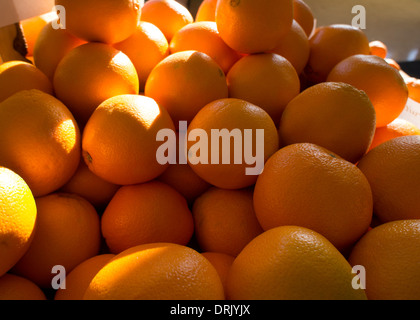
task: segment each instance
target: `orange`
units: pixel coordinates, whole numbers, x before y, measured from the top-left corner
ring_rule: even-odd
[[[58,189],[68,181],[76,170],[80,160],[80,132],[75,120],[69,110],[58,100],[52,96],[37,90],[27,90],[17,93],[0,104],[0,151],[0,163],[14,171],[24,179],[35,196],[45,195]]]
[[[122,252],[110,260],[107,265],[100,270],[89,284],[84,296],[85,300],[224,300],[223,286],[217,272],[210,262],[198,252],[188,247],[176,244],[160,243],[155,243],[133,247]]]
[[[47,300],[47,299],[43,291],[34,283],[28,279],[11,274],[6,274],[0,277],[0,300],[10,300],[21,300],[19,301],[28,300]]]
[[[308,37],[310,37],[316,25],[314,15],[311,8],[309,7],[307,3],[301,0],[293,0],[293,14],[294,20],[296,20],[303,29]]]
[[[386,45],[381,41],[377,40],[374,40],[369,43],[370,50],[370,54],[373,55],[377,56],[384,59],[387,57],[388,50]]]
[[[231,267],[227,282],[227,300],[366,300],[366,295],[363,289],[354,289],[352,285],[353,279],[358,277],[352,271],[352,267],[340,253],[325,237],[314,231],[306,228],[295,226],[283,226],[269,230],[252,240],[236,258]]]
[[[195,199],[206,191],[211,185],[198,176],[191,168],[188,164],[183,164],[178,163],[174,164],[170,164],[168,168],[157,179],[169,185],[175,189],[184,196],[188,203],[191,204]]]
[[[310,48],[310,56],[307,65],[305,69],[305,73],[312,82],[317,83],[325,81],[332,68],[338,63],[348,57],[358,54],[370,54],[369,40],[362,30],[359,29],[350,25],[342,24],[336,24],[317,27],[309,38]]]
[[[129,58],[122,52],[108,45],[99,43],[88,43],[77,47],[65,55],[58,65],[55,73],[53,82],[56,95],[73,113],[81,128],[85,125],[87,121],[93,112],[101,103],[107,99],[117,95],[130,94],[138,94],[139,90],[139,79],[135,67]]]
[[[257,176],[261,171],[265,162],[279,147],[278,134],[276,126],[270,116],[261,108],[241,99],[229,98],[216,100],[203,107],[194,118],[188,128],[188,161],[195,173],[207,182],[219,188],[232,189],[244,188],[252,185],[256,182]]]
[[[175,124],[177,128],[179,121],[185,121],[190,122],[200,109],[212,101],[219,99],[228,97],[228,89],[224,72],[218,64],[211,58],[207,54],[192,50],[172,54],[160,62],[151,72],[145,86],[145,95],[154,99],[159,105],[167,110]]]
[[[263,1],[243,0],[218,0],[215,15],[218,29],[222,38],[230,47],[239,52],[247,54],[264,52],[273,49],[279,42],[282,37],[286,35],[292,25],[293,15],[293,0],[267,0]]]
[[[49,22],[45,16],[36,16],[31,18],[26,19],[20,22],[25,39],[27,47],[27,57],[33,56],[34,47],[40,33],[45,26]]]
[[[101,42],[111,44],[125,40],[135,32],[138,21],[140,17],[141,10],[144,0],[121,0],[117,1],[111,0],[56,0],[54,5],[60,5],[65,8],[66,22],[66,29],[77,37],[90,42]]]
[[[255,237],[263,232],[255,214],[253,206],[253,193],[251,189],[232,190],[228,190],[217,188],[211,188],[195,200],[192,210],[194,216],[195,230],[195,235],[201,250],[223,253],[233,256],[237,256],[242,249]]]
[[[94,277],[115,255],[109,253],[107,254],[102,254],[94,256],[82,262],[74,268],[71,272],[67,274],[65,281],[66,285],[65,288],[59,288],[56,292],[54,296],[54,300],[83,300],[83,296],[91,281]]]
[[[390,65],[399,71],[400,71],[400,73],[404,78],[404,73],[401,69],[400,65],[393,59],[389,58],[385,58],[384,60]]]
[[[196,22],[203,21],[215,21],[215,14],[216,10],[217,0],[205,0],[203,1],[202,1],[197,10],[197,11],[195,19]]]
[[[410,122],[404,119],[397,118],[389,124],[383,127],[377,128],[370,148],[371,149],[375,147],[384,142],[397,137],[411,135],[420,135],[420,130],[417,126]]]
[[[405,81],[408,89],[409,94],[409,98],[419,103],[420,103],[420,79],[419,79],[412,77],[410,79],[406,79]]]
[[[55,71],[57,66],[63,57],[74,48],[87,42],[74,36],[65,29],[53,29],[51,21],[42,29],[35,43],[33,57],[35,66],[47,76],[52,83]]]
[[[155,25],[162,31],[166,38],[169,43],[176,32],[187,24],[192,23],[194,19],[188,9],[178,2],[174,0],[150,0],[145,3],[142,9],[141,16],[141,21],[149,22]]]
[[[111,183],[119,185],[137,184],[151,180],[157,177],[165,171],[168,165],[161,165],[157,159],[157,151],[160,145],[156,138],[158,132],[162,129],[175,130],[174,125],[168,113],[151,98],[139,95],[119,95],[104,101],[94,112],[85,128],[82,141],[83,157],[90,170],[101,178]]]
[[[223,286],[226,292],[227,284],[227,279],[230,268],[232,266],[233,262],[235,259],[235,257],[223,253],[213,252],[203,252],[202,255],[209,260],[216,270],[222,282]]]
[[[296,225],[311,229],[323,235],[335,246],[340,250],[346,249],[357,241],[367,230],[371,222],[373,205],[372,198],[372,192],[368,181],[361,171],[353,164],[324,148],[310,143],[299,143],[284,147],[275,153],[267,162],[262,173],[258,178],[254,193],[254,206],[257,217],[263,229],[267,230],[278,226],[289,225]]]
[[[24,254],[28,249],[33,237],[35,225],[37,217],[37,210],[34,198],[26,182],[18,175],[14,172],[4,167],[0,167],[0,243],[3,243],[0,247],[0,277],[10,270]]]
[[[180,193],[186,199],[188,204],[192,204],[196,198],[202,194],[212,186],[197,175],[187,163],[180,163],[178,160],[177,163],[169,164],[168,168],[156,179],[172,187]],[[179,138],[177,134],[177,148],[179,148]]]
[[[308,38],[306,34],[300,25],[294,19],[290,30],[285,37],[283,37],[277,45],[271,52],[278,54],[282,56],[288,60],[294,67],[297,73],[300,74],[302,73],[309,59],[310,51],[309,42]]]
[[[224,72],[227,73],[233,64],[240,59],[241,55],[227,45],[222,39],[218,31],[216,23],[212,21],[204,21],[200,22],[196,22],[189,24],[177,31],[171,40],[170,47],[171,53],[190,50],[195,50],[207,54],[216,62],[217,62]]]
[[[53,89],[52,84],[45,74],[33,65],[23,61],[9,61],[0,65],[0,85],[1,89],[0,94],[0,102],[1,102],[16,93],[23,90],[36,89],[52,95]]]
[[[111,252],[117,254],[131,247],[143,244],[161,242],[176,243],[182,245],[187,245],[191,238],[194,230],[193,219],[185,198],[170,186],[158,181],[153,181],[142,184],[129,186],[122,186],[117,192],[108,205],[102,217],[101,223],[102,233]]]
[[[372,188],[374,205],[374,212],[382,222],[387,222],[395,220],[410,219],[416,219],[420,218],[420,203],[418,195],[420,176],[420,135],[414,135],[412,136],[402,136],[384,142],[368,152],[357,165],[367,178]]]
[[[339,63],[333,68],[328,76],[327,81],[333,81],[349,83],[359,89],[365,91],[374,106],[376,114],[376,126],[379,127],[389,124],[399,116],[405,107],[408,97],[408,90],[404,80],[398,71],[387,63],[382,58],[371,55],[355,55],[345,59]]]
[[[37,224],[32,242],[25,254],[12,269],[11,272],[24,277],[32,281],[42,288],[51,288],[52,281],[55,275],[52,271],[53,266],[60,265],[65,268],[66,273],[68,273],[79,264],[89,258],[98,254],[100,245],[100,226],[99,217],[93,206],[86,200],[75,194],[53,193],[46,196],[37,198],[36,203],[38,211],[37,220]]]
[[[81,160],[76,171],[69,181],[64,186],[60,188],[60,192],[77,194],[87,200],[98,210],[103,211],[120,186],[106,181],[94,174],[88,167],[81,156]]]
[[[139,87],[141,92],[143,92],[146,81],[151,71],[158,63],[169,55],[169,45],[167,39],[158,27],[148,22],[140,21],[134,34],[127,39],[114,45],[114,47],[127,55],[133,63],[136,69],[139,79]]]
[[[420,252],[420,220],[402,220],[385,223],[376,227],[371,230],[361,238],[353,249],[349,258],[349,262],[353,265],[360,265],[365,268],[366,284],[366,293],[369,300],[420,300],[420,294],[419,290],[420,284],[420,268],[418,263],[418,259]]]
[[[283,57],[274,53],[265,53],[263,54],[254,54],[242,57],[238,62],[234,64],[227,75],[227,80],[229,91],[229,97],[245,100],[258,106],[266,111],[277,125],[282,113],[287,104],[300,93],[300,81],[297,72],[291,63]]]
[[[281,118],[279,128],[280,139],[284,145],[307,142],[316,144],[336,153],[346,160],[355,163],[366,153],[372,141],[376,127],[374,107],[365,93],[348,84],[333,82],[327,82],[318,84],[308,88],[301,93],[286,106]]]

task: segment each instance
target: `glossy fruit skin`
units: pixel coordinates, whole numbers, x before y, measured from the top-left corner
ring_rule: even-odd
[[[350,162],[355,163],[366,153],[372,141],[376,126],[376,115],[374,107],[365,92],[359,90],[348,84],[336,82],[327,82],[318,84],[306,89],[288,103],[283,112],[279,124],[279,133],[282,143],[286,145],[309,142],[323,147],[335,153]]]
[[[284,35],[286,34],[292,23],[293,17],[293,4],[292,0],[266,0],[257,2],[250,0],[233,1],[227,0],[221,0],[217,2],[215,18],[218,29],[223,40],[233,49],[241,53],[247,54],[264,52],[273,49]]]
[[[307,65],[304,71],[314,84],[315,83],[324,82],[327,78],[329,73],[336,64],[348,57],[358,54],[363,54],[367,55],[370,53],[369,40],[363,31],[350,25],[340,24],[332,24],[334,25],[321,26],[315,29],[309,40],[311,51],[310,57]]]
[[[2,276],[12,268],[25,253],[28,249],[32,241],[37,217],[37,210],[34,197],[26,182],[17,174],[9,169],[4,167],[0,167],[0,242],[4,244],[0,248],[0,276]]]
[[[174,53],[163,60],[153,69],[148,78],[145,87],[145,95],[155,100],[160,106],[168,111],[178,130],[179,121],[187,121],[189,124],[198,112],[207,104],[215,100],[228,97],[228,88],[225,74],[219,65],[210,57],[206,54],[195,50],[189,50]]]
[[[368,230],[372,217],[373,204],[371,188],[365,176],[355,165],[341,158],[330,151],[313,144],[301,143],[287,146],[279,150],[267,161],[263,173],[259,176],[254,189],[254,206],[257,217],[263,229],[267,230],[278,226],[295,225],[311,229],[323,235],[336,247],[343,252],[356,242]]]
[[[398,117],[405,107],[408,97],[408,89],[403,78],[397,70],[391,66],[382,58],[372,55],[365,55],[357,54],[349,57],[343,60],[332,68],[327,78],[327,81],[342,82],[350,84],[366,93],[374,106],[376,114],[376,126],[381,127],[390,123]]]
[[[49,94],[53,94],[53,89],[51,81],[46,76],[43,72],[33,65],[29,63],[21,61],[8,61],[0,65],[0,86],[2,89],[0,93],[0,103],[19,91],[26,90],[36,89]]]
[[[294,226],[283,226],[268,230],[249,243],[234,261],[230,269],[227,282],[227,299],[233,300],[366,300],[366,296],[363,290],[354,290],[351,284],[354,277],[351,266],[336,248],[324,237],[310,229]]]
[[[353,249],[348,259],[352,265],[359,265],[365,268],[366,293],[369,300],[417,300],[420,298],[418,289],[420,284],[419,267],[418,263],[419,247],[420,223],[418,219],[406,219],[384,223],[372,229],[360,239]]]
[[[36,198],[36,205],[38,210],[37,225],[31,245],[24,255],[13,268],[11,272],[24,277],[32,281],[43,289],[50,288],[53,283],[53,279],[56,274],[52,272],[54,266],[62,266],[66,273],[71,272],[77,265],[99,253],[101,237],[99,216],[94,207],[85,199],[73,194],[58,193],[56,192],[45,196]]]
[[[65,55],[58,65],[54,75],[53,83],[56,96],[60,100],[70,109],[81,128],[83,128],[95,109],[104,101],[114,96],[126,94],[139,94],[139,79],[135,67],[126,54],[108,45],[101,43],[87,43],[73,49]]]
[[[136,246],[126,250],[115,256],[93,279],[84,295],[84,300],[208,300],[224,300],[223,286],[216,270],[206,258],[196,251],[188,247],[167,243],[155,243]],[[128,271],[122,274],[118,272],[123,268]]]
[[[85,128],[82,140],[82,145],[84,161],[92,172],[106,181],[119,185],[128,185],[146,182],[154,179],[164,172],[168,165],[161,165],[156,158],[156,154],[161,142],[156,141],[157,133],[162,129],[175,130],[173,122],[166,110],[160,106],[151,98],[140,95],[120,95],[106,100],[94,111]]]
[[[124,40],[133,34],[136,28],[141,12],[141,8],[144,2],[143,0],[122,0],[117,2],[110,0],[93,0],[89,1],[77,0],[56,0],[55,4],[62,6],[66,9],[66,28],[77,37],[89,42],[98,42],[110,44],[116,43]]]
[[[149,243],[163,242],[176,243],[182,245],[187,245],[192,237],[194,231],[193,218],[190,210],[184,197],[171,187],[159,181],[152,181],[136,185],[122,186],[117,192],[109,203],[102,216],[101,221],[101,230],[109,249],[112,253],[117,254],[125,250],[138,245]]]
[[[420,218],[419,212],[420,204],[417,196],[418,192],[420,175],[419,167],[420,151],[420,135],[413,135],[394,138],[379,145],[367,153],[358,163],[358,167],[368,179],[372,189],[375,213],[382,222],[387,222],[396,220],[415,219]]]
[[[273,121],[269,115],[261,108],[241,99],[232,98],[216,100],[208,104],[200,110],[188,127],[188,135],[195,129],[201,130],[210,138],[212,130],[227,130],[230,132],[235,129],[241,130],[242,140],[245,136],[244,129],[251,129],[253,134],[252,147],[256,151],[256,134],[257,129],[262,129],[264,134],[264,155],[260,164],[256,163],[248,166],[242,152],[242,160],[235,164],[234,157],[234,145],[230,144],[230,162],[223,164],[222,156],[223,154],[223,144],[219,144],[219,163],[212,163],[211,156],[211,143],[208,144],[206,152],[207,162],[200,161],[192,163],[193,156],[188,156],[188,163],[197,175],[212,185],[220,188],[231,189],[236,189],[245,188],[253,185],[259,174],[247,174],[247,168],[255,168],[267,160],[279,147],[278,134]],[[188,152],[192,153],[191,149],[195,146],[196,142],[191,140],[187,143]]]
[[[29,186],[35,197],[43,196],[59,189],[69,180],[76,170],[81,157],[80,143],[81,137],[80,130],[76,121],[68,108],[55,97],[38,90],[37,89],[20,91],[0,104],[0,136],[4,139],[0,139],[0,162],[21,176]]]

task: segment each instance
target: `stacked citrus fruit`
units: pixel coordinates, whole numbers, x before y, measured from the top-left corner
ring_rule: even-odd
[[[31,47],[27,58],[33,62],[6,61],[0,67],[0,299],[200,299],[204,300],[291,299],[420,299],[420,128],[399,117],[409,98],[419,99],[418,80],[404,73],[396,62],[387,58],[387,46],[376,39],[370,42],[362,30],[346,24],[318,26],[312,10],[303,0],[204,0],[195,16],[185,7],[174,0],[55,0],[66,9],[65,28],[53,29],[58,24],[37,18],[23,26]]]

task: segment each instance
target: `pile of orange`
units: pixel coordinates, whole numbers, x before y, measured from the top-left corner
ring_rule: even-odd
[[[63,300],[99,299],[296,300],[322,299],[337,300],[379,300],[420,299],[420,128],[399,116],[410,98],[420,102],[420,81],[404,73],[396,62],[388,58],[387,46],[376,39],[370,41],[362,30],[347,24],[317,25],[312,9],[302,0],[204,0],[195,15],[176,0],[55,0],[66,9],[66,29],[55,29],[52,21],[39,16],[22,24],[30,49],[27,58],[34,63],[7,60],[0,65],[0,299]]]

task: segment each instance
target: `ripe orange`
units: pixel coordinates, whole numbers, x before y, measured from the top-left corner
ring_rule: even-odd
[[[143,0],[121,0],[117,1],[111,0],[92,0],[88,1],[82,0],[56,0],[54,4],[63,6],[65,8],[66,20],[66,28],[77,37],[90,42],[101,42],[111,44],[123,41],[134,33],[140,16],[142,6],[144,2]]]
[[[65,29],[53,29],[51,21],[42,29],[34,46],[34,50],[33,57],[35,66],[47,76],[51,82],[53,82],[54,74],[57,66],[63,57],[74,48],[85,43],[85,41],[74,36]]]
[[[16,93],[23,90],[36,89],[52,95],[53,92],[53,88],[50,81],[43,72],[31,64],[23,61],[9,61],[0,65],[0,102],[1,102]]]
[[[232,264],[227,281],[227,299],[232,300],[367,300],[364,290],[353,289],[352,282],[356,275],[352,273],[352,268],[348,262],[326,238],[314,231],[306,228],[295,226],[284,226],[268,230],[250,242],[238,256]]]
[[[177,163],[169,164],[168,168],[157,178],[160,181],[167,184],[172,187],[185,197],[189,205],[193,203],[195,199],[209,189],[211,185],[198,176],[187,163],[180,163],[178,160]],[[176,145],[178,151],[180,147],[179,140],[179,133],[177,133],[177,141]]]
[[[307,3],[301,0],[293,0],[293,8],[294,20],[296,20],[303,29],[308,37],[310,37],[316,25],[314,15],[311,8],[309,7]]]
[[[309,228],[323,235],[340,250],[346,249],[357,241],[367,230],[371,222],[373,205],[372,200],[372,192],[367,179],[357,167],[328,150],[313,144],[305,143],[299,143],[284,147],[275,153],[267,162],[262,173],[256,182],[254,194],[254,206],[257,217],[263,229],[267,230],[278,226],[293,225]]]
[[[75,267],[71,272],[67,274],[66,279],[66,288],[59,288],[56,292],[54,296],[54,300],[83,300],[83,296],[91,281],[94,277],[115,255],[108,253],[94,256],[85,260]]]
[[[121,187],[114,196],[108,205],[102,217],[101,223],[102,233],[111,252],[117,254],[131,247],[143,244],[161,242],[176,243],[182,245],[187,245],[191,238],[194,230],[193,218],[186,201],[181,194],[171,187],[159,181],[151,181],[151,182],[135,185]]]
[[[139,79],[139,84],[140,92],[144,92],[144,87],[147,79],[151,71],[158,63],[169,55],[169,45],[167,39],[158,27],[148,22],[140,21],[134,34],[127,39],[114,45],[114,47],[127,55],[133,63],[136,69]]]
[[[211,188],[197,198],[193,205],[192,212],[193,212],[195,227],[195,236],[201,250],[223,253],[232,256],[237,256],[244,247],[255,237],[263,232],[255,214],[253,206],[253,193],[251,189],[232,190],[228,190],[217,188]]]
[[[405,81],[408,89],[409,94],[409,98],[419,103],[420,103],[420,79],[419,79],[412,77],[410,79],[406,79]]]
[[[77,47],[69,52],[59,63],[56,70],[53,83],[56,95],[70,110],[73,114],[78,122],[81,128],[84,126],[94,110],[104,101],[109,98],[119,95],[128,94],[138,94],[139,90],[139,79],[135,67],[129,58],[122,52],[108,45],[99,43],[88,43]]]
[[[404,79],[404,76],[405,72],[401,70],[401,66],[393,59],[389,58],[385,58],[387,59],[384,59],[387,63],[393,67],[398,70],[403,77]]]
[[[420,130],[417,126],[412,123],[408,121],[403,119],[398,118],[386,126],[377,128],[370,148],[371,149],[375,147],[384,142],[394,138],[402,136],[415,135],[420,135]]]
[[[122,252],[110,260],[107,265],[100,270],[89,284],[84,296],[85,300],[208,300],[224,300],[223,286],[217,272],[210,262],[198,252],[186,246],[164,243],[156,244],[147,244],[133,247]]]
[[[216,10],[217,0],[206,0],[202,1],[198,8],[195,19],[196,22],[203,21],[215,21],[215,14]]]
[[[10,270],[24,254],[27,250],[32,240],[37,216],[37,210],[34,198],[26,182],[18,175],[14,172],[4,167],[0,167],[0,243],[2,244],[0,247],[0,277]]]
[[[38,38],[40,33],[45,26],[49,22],[45,16],[36,16],[31,18],[26,19],[20,22],[25,39],[27,47],[27,56],[29,57],[33,56],[33,52],[35,44]]]
[[[302,27],[294,19],[291,28],[285,37],[283,37],[274,49],[269,51],[280,55],[287,59],[294,67],[299,76],[303,71],[309,59],[310,51],[309,41],[307,36]]]
[[[35,230],[34,237],[29,248],[24,255],[11,270],[12,273],[22,276],[32,281],[42,288],[50,288],[52,279],[56,275],[52,272],[52,268],[57,265],[63,266],[67,274],[75,267],[83,261],[99,253],[100,243],[100,228],[99,217],[93,206],[86,200],[75,194],[53,193],[46,196],[37,198],[36,203],[38,211],[37,218],[37,225]]]
[[[386,45],[381,41],[377,40],[374,40],[369,43],[370,50],[370,54],[373,55],[377,56],[384,59],[387,57],[388,49]]]
[[[420,220],[402,220],[385,223],[376,227],[371,230],[361,238],[353,249],[349,258],[349,262],[353,265],[360,265],[365,268],[366,284],[366,293],[369,300],[420,300],[420,294],[419,290],[420,284],[420,268],[418,262],[418,258],[420,254]]]
[[[98,211],[103,211],[120,186],[106,181],[94,174],[88,167],[81,156],[81,160],[76,171],[69,181],[59,190],[60,192],[77,194],[90,202]]]
[[[224,72],[216,62],[206,54],[196,51],[192,50],[174,53],[163,60],[153,69],[146,83],[145,90],[145,95],[154,99],[162,107],[168,111],[177,128],[179,121],[186,121],[190,122],[200,109],[212,101],[219,99],[228,97],[228,89]]]
[[[170,47],[171,53],[190,50],[195,50],[207,54],[216,62],[217,62],[224,72],[227,73],[233,64],[240,59],[241,55],[227,45],[222,39],[218,31],[216,23],[211,21],[204,21],[200,22],[196,22],[189,24],[177,31],[171,40]]]
[[[85,161],[91,171],[101,178],[111,183],[119,185],[137,184],[154,179],[164,172],[167,166],[159,163],[156,157],[160,142],[156,141],[158,130],[165,129],[175,130],[174,125],[168,113],[151,98],[139,95],[119,95],[104,101],[94,112],[88,122],[83,133],[82,143],[83,155]]]
[[[33,282],[25,278],[11,274],[6,274],[0,277],[0,300],[4,301],[19,300],[21,301],[26,300],[47,300],[45,293]]]
[[[310,47],[310,55],[308,63],[305,69],[305,74],[312,82],[317,83],[325,81],[332,68],[338,63],[348,57],[358,54],[363,54],[367,55],[370,53],[369,40],[362,30],[359,29],[350,25],[335,24],[316,28],[309,39]]]
[[[217,3],[215,16],[218,30],[222,38],[230,47],[239,52],[248,54],[264,52],[273,49],[279,42],[282,37],[286,35],[291,26],[293,18],[293,0],[269,0],[263,1],[243,0],[239,1],[223,0],[219,0]]]
[[[404,80],[398,71],[387,63],[382,58],[372,55],[355,55],[345,59],[339,63],[333,68],[328,76],[327,81],[333,81],[349,83],[360,90],[365,91],[374,106],[376,114],[376,126],[379,127],[389,124],[399,116],[405,107],[408,97],[408,90]]]
[[[150,0],[145,3],[142,9],[141,14],[141,21],[149,22],[155,25],[162,31],[166,38],[169,43],[176,32],[187,24],[192,23],[194,19],[188,9],[178,2],[174,0]]]
[[[355,163],[366,153],[372,141],[375,131],[375,111],[368,97],[364,92],[344,83],[326,82],[309,87],[301,93],[287,105],[280,120],[279,131],[280,139],[284,145],[307,142],[319,145],[337,154],[348,161]]]
[[[374,212],[382,222],[405,219],[416,219],[420,218],[420,203],[418,195],[418,191],[420,187],[420,135],[398,137],[387,141],[370,150],[359,162],[358,166],[367,178],[372,188],[374,205]]]
[[[218,273],[219,276],[222,282],[225,291],[226,293],[227,283],[227,279],[230,268],[232,266],[233,262],[235,259],[235,257],[223,253],[213,252],[203,252],[202,254],[205,258],[209,260]]]
[[[227,80],[229,91],[229,97],[245,100],[256,105],[266,111],[277,125],[282,113],[287,104],[300,93],[300,81],[297,72],[291,63],[283,57],[274,53],[265,53],[263,54],[254,54],[242,57],[238,62],[234,64],[227,75]]]
[[[27,90],[17,93],[0,104],[0,151],[0,163],[14,171],[24,179],[35,196],[45,195],[58,189],[68,181],[76,170],[80,160],[80,132],[75,120],[69,110],[58,100],[52,96],[37,90]]]
[[[195,199],[206,191],[211,185],[198,176],[192,169],[188,164],[183,164],[177,163],[175,164],[170,164],[168,168],[157,179],[169,185],[175,189],[184,196],[188,203],[189,204],[193,203]]]
[[[279,147],[278,134],[277,129],[272,119],[263,109],[243,100],[232,98],[215,100],[203,107],[194,118],[188,128],[189,141],[187,145],[189,154],[188,161],[194,172],[207,182],[219,188],[232,189],[244,188],[252,185],[256,182],[257,176],[263,168],[264,163]],[[230,135],[229,141],[215,137],[213,142],[201,141],[200,134],[206,135],[211,140],[212,134]],[[258,128],[264,135],[259,137]],[[219,149],[215,143],[219,141]],[[243,146],[241,151],[238,146]]]

